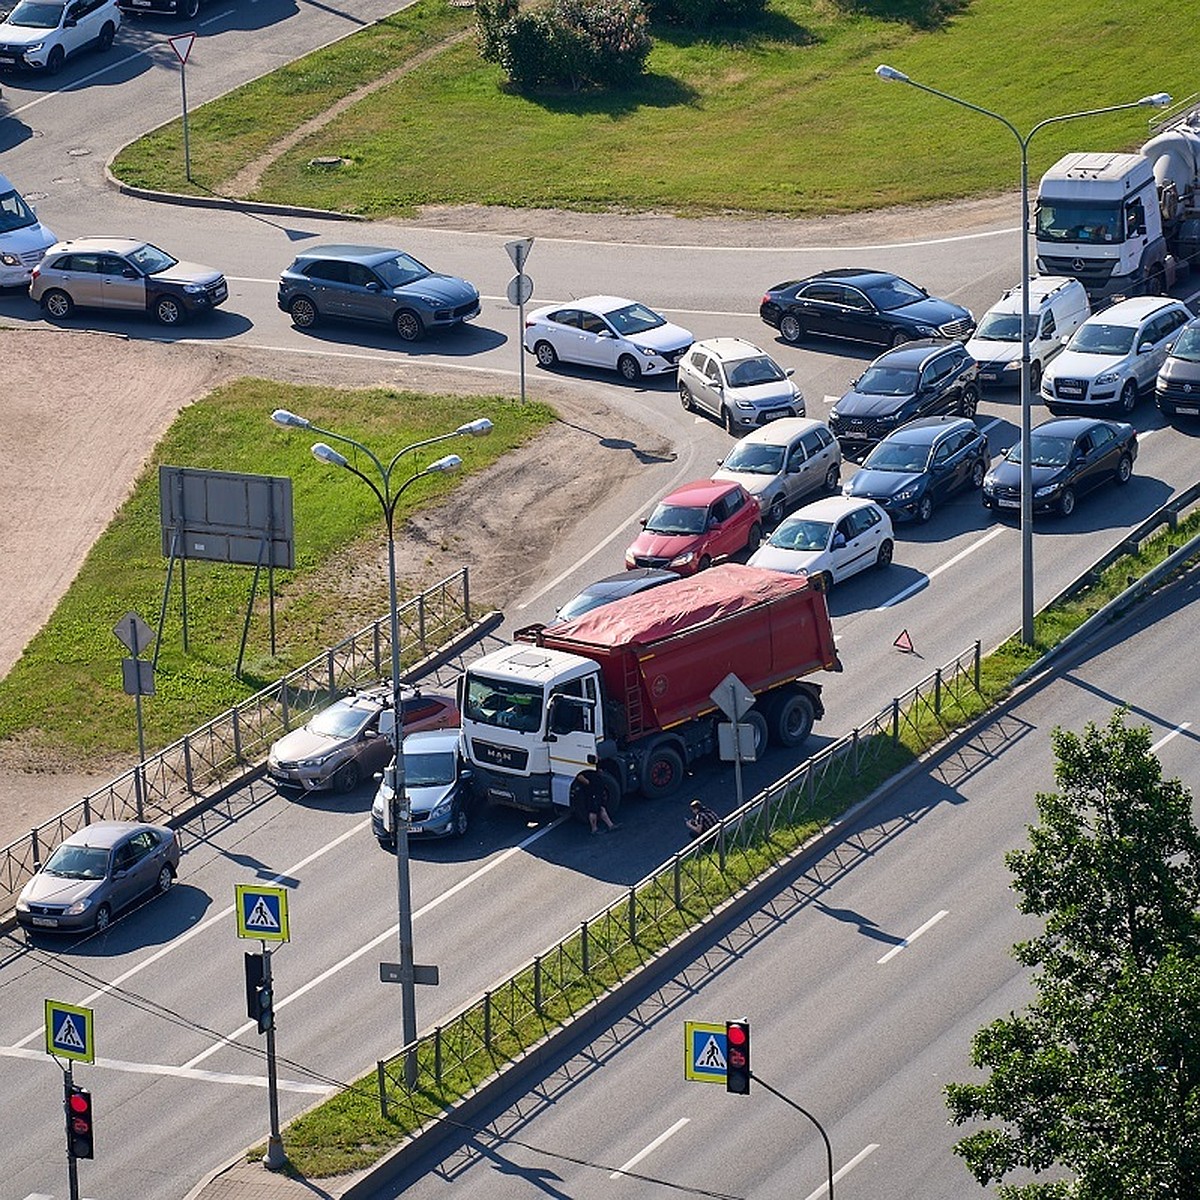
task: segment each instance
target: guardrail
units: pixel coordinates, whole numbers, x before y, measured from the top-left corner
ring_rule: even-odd
[[[622,977],[711,913],[730,896],[731,882],[740,887],[782,862],[810,837],[813,822],[822,822],[841,810],[840,798],[848,783],[872,771],[884,779],[910,758],[900,743],[905,730],[928,730],[932,722],[951,732],[942,718],[943,707],[969,693],[980,694],[981,643],[977,642],[863,723],[767,788],[573,931],[415,1042],[418,1076],[412,1091],[404,1083],[403,1062],[413,1047],[405,1046],[377,1065],[376,1077],[381,1111],[386,1120],[395,1105],[414,1127],[441,1111],[431,1106],[432,1096],[462,1098],[478,1080],[514,1061],[566,1018],[572,1017],[618,983]]]
[[[105,819],[133,819],[165,824],[220,796],[233,781],[239,781],[277,738],[315,711],[354,688],[390,675],[391,657],[390,619],[386,613],[340,643],[147,759],[30,831],[28,835],[0,849],[0,914],[11,910],[23,885],[38,868],[44,856],[66,837],[94,821]],[[398,610],[403,660],[409,663],[424,656],[471,621],[468,567],[464,567],[404,603]]]

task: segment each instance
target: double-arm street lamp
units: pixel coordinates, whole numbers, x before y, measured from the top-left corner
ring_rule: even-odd
[[[387,527],[389,601],[392,669],[392,738],[394,754],[390,816],[396,845],[399,941],[403,1036],[404,1045],[410,1048],[405,1055],[405,1079],[411,1088],[416,1082],[415,1044],[417,1031],[408,833],[409,813],[405,785],[403,751],[403,708],[400,665],[400,637],[397,597],[394,528],[395,509],[403,492],[420,478],[456,470],[463,462],[459,456],[450,454],[413,473],[393,490],[392,474],[402,457],[424,447],[458,437],[477,437],[489,434],[494,426],[487,417],[463,424],[456,429],[401,448],[386,465],[374,452],[353,438],[313,425],[309,420],[281,408],[273,413],[271,419],[280,426],[304,429],[356,448],[372,462],[379,480],[370,477],[325,442],[313,443],[311,450],[317,461],[343,468],[366,483],[380,503]]]
[[[1034,639],[1033,533],[1032,458],[1030,450],[1032,398],[1030,388],[1030,292],[1028,170],[1028,147],[1034,135],[1046,125],[1142,107],[1165,107],[1171,103],[1170,95],[1163,93],[1149,95],[1135,101],[1049,117],[1036,123],[1025,136],[1006,118],[990,110],[916,81],[890,66],[880,64],[874,72],[883,81],[903,83],[1000,122],[1014,135],[1020,148],[1021,182],[1021,286],[1022,290],[1020,398],[1021,418],[1020,443],[1020,521],[1022,556],[1022,608],[1021,639],[1024,644],[1032,646]]]

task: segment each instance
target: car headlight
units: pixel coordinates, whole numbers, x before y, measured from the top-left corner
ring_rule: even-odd
[[[93,897],[88,897],[76,901],[64,910],[64,915],[71,916],[77,916],[83,914],[91,905],[93,901]]]
[[[840,414],[836,406],[830,410],[829,416],[831,420],[836,420],[840,419]]]
[[[671,560],[670,566],[676,567],[689,565],[695,558],[696,554],[695,550],[690,550],[677,556]]]
[[[990,473],[985,476],[982,487],[985,494],[992,494],[996,487],[996,478]]]
[[[1051,496],[1057,492],[1061,486],[1058,482],[1035,489],[1034,493],[1034,497],[1040,499]]]
[[[1004,365],[1002,369],[1005,372],[1018,372],[1021,368],[1022,365],[1021,360],[1012,360]]]
[[[42,50],[46,43],[43,41],[27,45],[25,48],[26,53],[36,52]]]
[[[1120,376],[1118,372],[1114,371],[1107,371],[1096,377],[1094,381],[1095,385],[1108,384],[1113,384],[1117,382]]]
[[[428,820],[433,821],[438,821],[446,818],[449,816],[453,806],[453,797],[448,797],[441,802],[430,812]]]
[[[936,327],[922,324],[915,327],[915,331],[922,337],[935,337],[939,335],[941,331]]]
[[[893,499],[900,502],[904,502],[913,499],[919,494],[920,487],[912,487],[898,492],[894,495]]]
[[[299,761],[297,765],[299,769],[319,769],[325,766],[336,757],[336,753],[320,756]]]
[[[632,552],[627,552],[625,556],[625,563],[628,570],[636,567],[636,559]]]
[[[661,352],[656,348],[648,346],[635,346],[638,352],[647,357],[653,357],[660,356]]]
[[[206,286],[198,283],[187,283],[183,285],[183,290],[185,293],[194,294],[202,293],[206,291]]]
[[[18,898],[16,905],[16,911],[24,913],[28,913],[30,910],[29,902],[22,898]]]
[[[735,400],[734,404],[737,409],[750,410],[756,406],[751,401],[743,400]]]
[[[19,266],[21,263],[19,256],[8,252],[4,252],[0,254],[0,264],[7,266]]]

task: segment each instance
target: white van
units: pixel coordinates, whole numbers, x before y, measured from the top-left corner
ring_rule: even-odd
[[[1037,276],[1029,281],[1031,395],[1036,396],[1045,366],[1062,349],[1064,342],[1090,315],[1090,306],[1085,287],[1079,280],[1067,277]],[[984,385],[1020,387],[1022,290],[1019,285],[1006,291],[1000,300],[981,319],[973,337],[966,344],[966,349],[979,364],[979,381]]]
[[[38,221],[33,210],[4,175],[0,175],[0,287],[16,287],[29,285],[32,270],[41,260],[46,252],[57,240],[56,235]]]

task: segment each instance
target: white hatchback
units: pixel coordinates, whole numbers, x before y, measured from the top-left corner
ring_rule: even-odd
[[[68,57],[91,45],[104,52],[110,48],[121,22],[121,13],[115,0],[70,0],[66,3],[49,0],[21,0],[0,25],[0,69],[31,68],[55,75]]]
[[[1123,414],[1132,413],[1141,392],[1151,389],[1176,334],[1193,316],[1183,303],[1172,298],[1151,296],[1126,299],[1088,318],[1072,336],[1062,353],[1047,367],[1042,381],[1041,398],[1051,413],[1057,414],[1078,409],[1112,408]]]
[[[659,375],[675,371],[681,358],[693,343],[693,335],[641,303],[619,297],[598,295],[584,298],[564,305],[539,308],[526,316],[523,344],[544,368],[552,368],[560,361],[615,370],[630,383],[644,375]]]
[[[892,523],[884,510],[870,500],[847,497],[830,497],[805,506],[782,522],[769,538],[748,560],[747,565],[822,578],[826,587],[872,566],[887,567],[892,561],[894,545]]]

